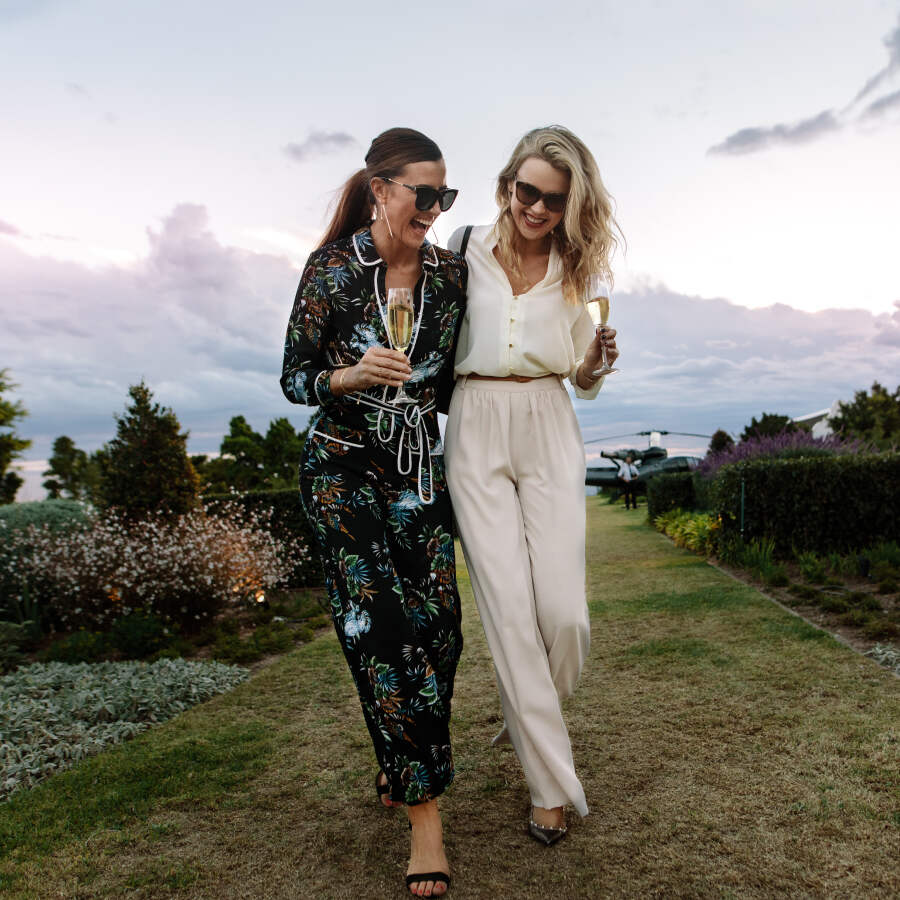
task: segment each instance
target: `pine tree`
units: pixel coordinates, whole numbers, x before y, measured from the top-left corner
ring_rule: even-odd
[[[132,402],[123,416],[117,416],[117,436],[105,446],[105,456],[100,467],[102,472],[101,494],[105,505],[118,508],[131,518],[139,518],[151,512],[161,512],[178,515],[196,506],[198,499],[198,478],[186,451],[187,433],[181,433],[179,423],[173,411],[154,403],[149,387],[143,382],[128,389]]]
[[[711,454],[730,449],[734,446],[734,441],[730,434],[722,429],[718,429],[712,436],[707,452]]]
[[[7,380],[8,369],[0,369],[0,504],[12,503],[23,480],[16,472],[8,471],[14,459],[20,457],[23,451],[32,445],[30,440],[20,438],[14,429],[17,420],[25,417],[27,414],[20,402],[13,402],[3,398],[3,394],[18,386]]]
[[[49,499],[58,499],[63,496],[69,499],[81,500],[85,494],[85,476],[88,465],[88,455],[76,447],[74,441],[67,436],[61,436],[55,439],[49,468],[43,472],[45,479],[42,486],[48,491]]]

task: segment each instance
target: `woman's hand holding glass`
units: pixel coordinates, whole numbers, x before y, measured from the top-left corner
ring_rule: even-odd
[[[407,357],[401,352],[380,346],[370,346],[358,363],[345,369],[338,369],[331,376],[331,389],[333,393],[346,394],[378,385],[386,385],[399,388],[409,379],[412,371]]]
[[[600,326],[597,330],[595,337],[586,350],[583,365],[583,370],[589,378],[595,379],[599,377],[596,373],[601,370],[604,363],[603,349],[605,345],[606,353],[605,361],[611,368],[620,354],[616,344],[617,330],[609,326]]]
[[[618,356],[618,351],[615,347],[615,330],[607,326],[611,303],[609,286],[602,274],[593,273],[586,278],[584,302],[597,331],[592,346],[599,345],[600,356],[599,362],[591,357],[592,375],[594,379],[619,371],[612,366]]]

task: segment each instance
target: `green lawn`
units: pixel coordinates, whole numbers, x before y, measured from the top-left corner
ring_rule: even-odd
[[[529,800],[514,753],[488,747],[501,719],[489,657],[461,562],[466,647],[459,673],[453,718],[457,781],[442,801],[453,878],[452,897],[654,896],[715,897],[825,896],[865,898],[900,894],[900,680],[668,541],[625,510],[589,497],[589,597],[593,627],[592,653],[578,693],[566,706],[577,764],[591,805],[591,816],[573,819],[570,836],[554,849],[541,848],[522,833]],[[402,897],[408,838],[404,815],[378,808],[372,787],[375,765],[352,684],[336,640],[329,634],[284,656],[237,689],[45,782],[0,809],[0,887],[9,897],[195,897],[199,898]]]

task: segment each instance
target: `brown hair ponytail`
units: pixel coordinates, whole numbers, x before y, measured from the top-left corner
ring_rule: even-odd
[[[366,166],[351,176],[343,186],[330,223],[317,249],[329,243],[349,236],[372,220],[372,208],[375,202],[370,187],[371,180],[376,177],[397,177],[409,163],[442,160],[442,154],[437,144],[422,133],[409,128],[392,128],[377,136],[373,141],[365,158]]]

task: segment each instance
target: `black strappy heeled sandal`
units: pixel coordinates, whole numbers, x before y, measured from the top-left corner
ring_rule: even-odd
[[[408,890],[414,883],[421,883],[431,881],[435,883],[444,883],[446,887],[444,894],[440,896],[445,896],[450,887],[451,877],[446,873],[438,871],[439,872],[415,873],[406,876],[406,885]],[[430,896],[434,896],[433,892]]]

